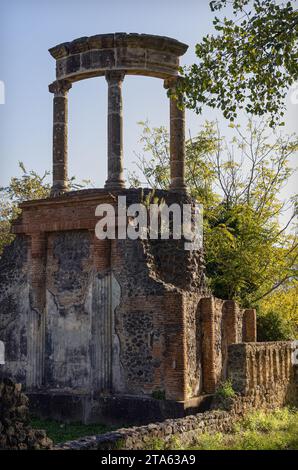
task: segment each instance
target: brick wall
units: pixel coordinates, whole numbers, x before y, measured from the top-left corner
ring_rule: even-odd
[[[255,310],[242,310],[235,301],[225,301],[211,297],[201,298],[199,303],[201,336],[202,375],[202,390],[206,393],[214,393],[220,382],[226,379],[227,373],[228,348],[231,344],[249,340],[256,341],[256,314]]]
[[[83,190],[52,199],[27,202],[22,205],[22,214],[13,227],[18,239],[0,259],[0,270],[3,274],[3,289],[0,295],[0,307],[7,317],[7,327],[0,329],[0,337],[8,346],[6,371],[33,390],[40,387],[56,389],[81,390],[85,393],[106,392],[149,396],[157,392],[164,394],[166,399],[184,401],[204,393],[213,393],[221,380],[226,377],[227,347],[234,342],[253,340],[255,335],[254,311],[243,311],[233,302],[213,298],[206,290],[203,253],[184,251],[183,240],[97,240],[94,231],[97,220],[95,209],[99,203],[112,203],[117,210],[117,195],[103,190]],[[125,190],[121,194],[127,196],[127,204],[142,202],[146,195],[137,190]],[[178,195],[160,190],[155,195],[169,203],[177,202]],[[193,201],[187,196],[182,194],[180,203]]]

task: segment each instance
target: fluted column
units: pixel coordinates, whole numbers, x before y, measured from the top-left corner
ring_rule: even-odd
[[[45,316],[46,294],[46,237],[44,232],[36,232],[29,234],[31,237],[30,280],[31,288],[30,298],[32,307],[28,313],[28,319],[31,333],[28,338],[28,359],[30,366],[27,376],[26,383],[28,387],[39,387],[43,384],[44,376],[44,362],[45,340]]]
[[[171,179],[170,188],[174,191],[186,192],[185,177],[185,112],[184,108],[179,106],[179,101],[175,97],[175,92],[179,77],[165,80],[164,85],[166,89],[169,89],[170,93],[170,177]]]
[[[49,86],[49,92],[54,93],[53,106],[53,183],[51,191],[51,196],[58,196],[67,191],[68,187],[68,106],[68,92],[71,87],[71,83],[67,81],[63,80],[61,81],[56,81]]]
[[[124,78],[124,73],[116,71],[106,72],[106,78],[108,85],[108,178],[104,186],[108,189],[117,189],[124,188],[125,184],[123,176],[123,127],[122,104],[122,82]]]

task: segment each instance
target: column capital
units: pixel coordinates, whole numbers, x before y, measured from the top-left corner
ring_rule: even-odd
[[[71,89],[72,85],[72,84],[70,81],[66,80],[58,80],[60,81],[55,81],[49,85],[49,92],[52,93],[53,93],[58,96],[63,96]]]
[[[123,81],[125,76],[125,72],[121,71],[113,70],[106,71],[105,76],[105,77],[108,83],[115,83],[119,84]]]
[[[164,88],[170,90],[176,89],[179,85],[183,83],[183,79],[184,80],[182,76],[173,76],[164,80]]]

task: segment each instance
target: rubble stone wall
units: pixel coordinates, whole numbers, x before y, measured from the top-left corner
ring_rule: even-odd
[[[144,426],[122,429],[102,435],[94,436],[87,436],[83,438],[58,445],[54,448],[61,450],[88,450],[137,449],[150,449],[156,440],[162,440],[169,444],[175,439],[180,439],[184,446],[195,441],[200,433],[205,432],[211,433],[218,432],[229,432],[239,417],[236,414],[221,410],[216,410],[201,413],[183,418],[166,420],[161,423],[154,423]]]
[[[228,375],[232,382],[234,390],[243,397],[243,404],[255,407],[278,407],[287,404],[298,405],[298,373],[297,366],[293,365],[292,356],[294,349],[293,342],[269,342],[267,343],[252,343],[234,344],[229,346],[228,359]]]
[[[46,435],[45,431],[33,429],[30,426],[29,418],[28,399],[21,391],[21,384],[16,384],[7,378],[0,382],[0,450],[33,450],[50,449],[52,446],[52,441]]]

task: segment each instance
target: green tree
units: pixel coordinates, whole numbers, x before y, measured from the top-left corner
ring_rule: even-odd
[[[268,131],[267,121],[255,123],[250,120],[245,132],[238,126],[233,126],[235,135],[230,143],[221,135],[216,123],[206,123],[196,137],[188,139],[186,143],[186,180],[192,195],[204,206],[205,220],[204,235],[208,278],[213,292],[219,297],[239,300],[243,306],[256,306],[277,289],[297,278],[298,239],[294,229],[296,213],[296,198],[286,201],[279,200],[279,194],[293,172],[289,164],[289,158],[298,148],[297,136],[286,136],[276,131]],[[144,151],[137,155],[137,162],[138,169],[149,186],[167,188],[169,181],[169,163],[168,134],[165,128],[150,128],[147,122],[142,124],[143,130],[141,139]],[[142,181],[134,174],[129,176],[132,186],[140,186]],[[284,226],[281,226],[280,217],[286,209],[291,213]]]
[[[258,339],[261,341],[289,340],[298,337],[298,283],[297,279],[292,279],[292,280],[281,286],[259,302],[258,309],[259,313],[258,318]]]
[[[19,166],[22,172],[21,177],[12,177],[8,186],[0,188],[0,255],[6,245],[10,244],[13,240],[14,236],[11,232],[11,223],[20,215],[21,211],[19,206],[22,202],[30,200],[43,199],[49,197],[51,186],[47,180],[50,173],[51,172],[45,171],[43,175],[40,175],[34,171],[27,171],[23,163],[19,161]],[[85,180],[78,184],[74,176],[69,179],[69,186],[71,190],[81,189],[89,183],[89,181]]]
[[[244,108],[246,112],[261,116],[270,113],[270,126],[281,122],[281,118],[284,114],[285,102],[285,97],[289,88],[298,78],[298,50],[297,46],[298,30],[298,12],[293,5],[296,1],[281,2],[277,0],[218,0],[210,2],[211,11],[219,11],[229,3],[233,7],[232,18],[225,17],[221,19],[216,16],[213,22],[215,33],[204,37],[201,42],[197,44],[195,50],[198,62],[181,70],[185,80],[181,82],[180,91],[184,92],[184,104],[189,108],[201,113],[203,105],[221,109],[225,117],[231,121],[235,120],[238,109]]]
[[[212,159],[220,145],[221,139],[216,128],[213,123],[206,121],[201,131],[194,138],[190,137],[186,142],[186,172],[185,179],[191,195],[197,199],[200,203],[204,204],[205,208],[211,207],[218,198],[213,191],[212,186],[216,181],[217,177],[216,171],[212,162]],[[167,129],[163,126],[150,128],[148,121],[140,121],[139,124],[142,128],[142,134],[140,140],[143,146],[141,153],[136,154],[137,160],[135,163],[139,173],[144,178],[147,185],[152,188],[168,189],[170,182],[170,172],[169,135]],[[139,176],[135,171],[128,174],[128,180],[131,186],[135,187],[141,186],[144,181],[140,181]]]

